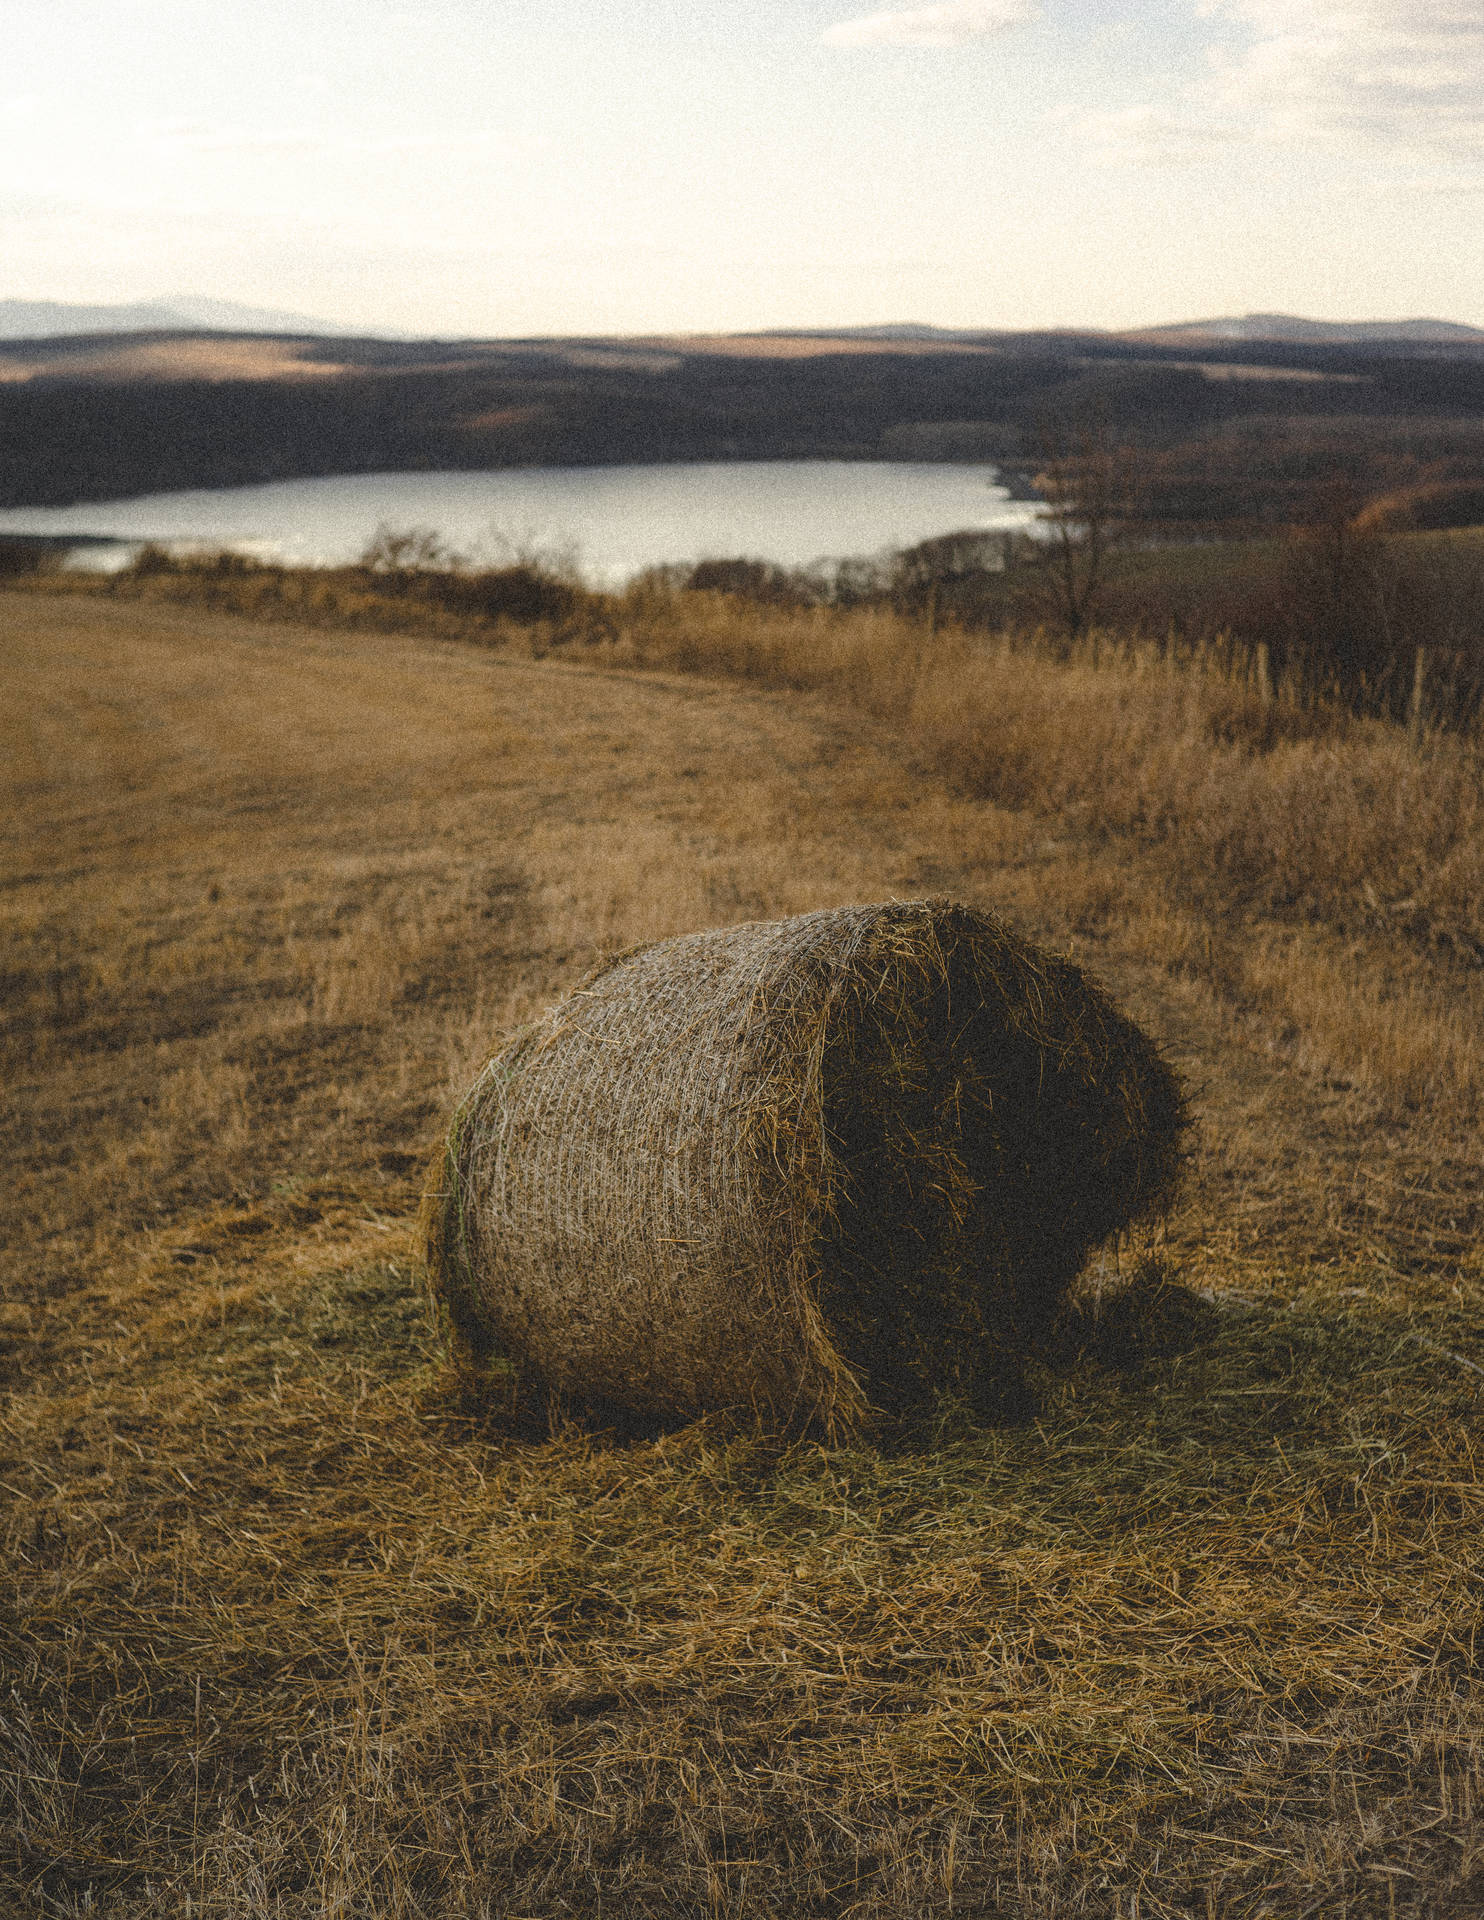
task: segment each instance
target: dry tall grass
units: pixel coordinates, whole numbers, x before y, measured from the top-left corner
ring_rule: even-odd
[[[636,661],[834,692],[903,729],[915,749],[971,793],[1046,814],[1093,835],[1119,831],[1171,848],[1192,885],[1220,904],[1295,912],[1342,928],[1389,927],[1484,958],[1484,765],[1477,743],[1433,735],[1418,749],[1399,728],[1299,705],[1287,694],[1266,703],[1232,664],[1206,649],[1181,658],[1148,641],[1096,633],[1066,660],[1031,636],[929,635],[921,625],[886,613],[774,612],[704,594],[649,601],[623,630],[619,647]]]
[[[1126,631],[1089,635],[1070,660],[1035,634],[929,633],[922,622],[884,611],[773,607],[641,582],[622,596],[579,593],[565,623],[475,617],[352,569],[341,573],[202,566],[123,580],[122,591],[249,614],[347,628],[462,636],[536,655],[567,643],[598,664],[656,666],[833,693],[901,729],[918,754],[969,792],[1069,822],[1085,833],[1125,832],[1168,850],[1187,883],[1210,906],[1252,908],[1320,921],[1341,931],[1386,929],[1477,962],[1484,956],[1484,763],[1479,740],[1426,733],[1419,744],[1395,726],[1301,703],[1294,688],[1263,699],[1245,663],[1206,645],[1181,654]]]
[[[1095,634],[1071,661],[1055,658],[1032,637],[933,636],[894,615],[774,612],[708,595],[647,601],[618,643],[618,658],[837,694],[895,729],[917,760],[967,794],[1039,816],[1093,845],[1122,835],[1155,854],[1177,897],[1194,912],[1195,965],[1218,945],[1236,955],[1226,974],[1235,992],[1291,1019],[1315,1055],[1406,1109],[1440,1100],[1459,1113],[1477,1113],[1484,1090],[1484,765],[1478,743],[1434,734],[1414,743],[1398,728],[1279,699],[1266,701],[1213,654],[1175,660],[1151,643]],[[1261,918],[1276,924],[1256,943],[1250,929]]]
[[[5,958],[0,1654],[0,1904],[21,1916],[629,1915],[1422,1916],[1470,1916],[1482,1907],[1478,1417],[1484,1330],[1476,1119],[1478,1025],[1462,963],[1401,932],[1248,907],[1182,872],[1177,843],[944,785],[910,726],[931,685],[891,636],[840,659],[884,721],[827,698],[495,655],[448,643],[256,626],[183,608],[3,595]],[[1203,1142],[1190,1190],[1145,1281],[1091,1274],[1030,1429],[947,1428],[897,1452],[762,1448],[701,1426],[627,1447],[581,1431],[523,1440],[452,1391],[410,1263],[420,1159],[495,1031],[547,1001],[608,945],[828,904],[939,891],[999,907],[1027,935],[1073,950],[1170,1049],[1196,1088]],[[742,619],[715,609],[716,637],[741,647]]]

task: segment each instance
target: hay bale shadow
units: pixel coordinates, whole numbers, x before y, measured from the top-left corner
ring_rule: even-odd
[[[1112,1286],[1096,1285],[1084,1288],[1066,1301],[1043,1348],[1047,1365],[1060,1372],[1085,1363],[1115,1373],[1132,1375],[1196,1349],[1214,1337],[1221,1325],[1220,1315],[1213,1301],[1177,1280],[1163,1260],[1150,1256],[1140,1260],[1129,1277]]]

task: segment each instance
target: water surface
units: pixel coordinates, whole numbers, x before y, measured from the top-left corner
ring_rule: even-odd
[[[128,546],[78,551],[77,564],[120,564],[142,541],[229,548],[291,565],[334,565],[356,560],[382,522],[399,529],[431,528],[469,559],[498,565],[513,550],[574,551],[585,574],[596,583],[617,584],[648,564],[745,555],[792,566],[903,547],[935,535],[967,528],[1008,531],[1032,524],[1039,506],[1010,499],[990,467],[880,462],[751,462],[335,476],[229,489],[173,492],[102,504],[0,511],[0,533],[107,536]]]

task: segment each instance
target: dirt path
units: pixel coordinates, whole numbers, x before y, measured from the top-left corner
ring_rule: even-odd
[[[1173,1235],[1208,1284],[1222,1285],[1221,1266],[1374,1262],[1440,1275],[1468,1252],[1474,1169],[1355,1096],[1301,1066],[1293,1040],[1229,995],[1209,928],[1203,942],[1156,873],[1125,845],[1085,846],[990,804],[957,799],[907,764],[884,729],[796,695],[498,656],[424,640],[328,635],[123,603],[0,597],[0,635],[13,694],[3,726],[11,787],[0,831],[7,947],[5,1148],[14,1166],[12,1248],[47,1240],[64,1267],[117,1259],[120,1242],[226,1204],[259,1204],[287,1180],[367,1181],[392,1213],[410,1200],[409,1168],[495,1028],[561,991],[601,950],[692,928],[861,899],[941,891],[1002,910],[1019,929],[1084,959],[1168,1047],[1196,1093],[1201,1159]]]

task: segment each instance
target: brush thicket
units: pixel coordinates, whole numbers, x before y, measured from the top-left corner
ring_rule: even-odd
[[[618,956],[491,1059],[455,1118],[427,1204],[428,1270],[461,1358],[478,1368],[499,1360],[534,1389],[580,1404],[668,1422],[706,1411],[751,1413],[768,1425],[838,1434],[926,1405],[945,1389],[987,1414],[1016,1404],[1022,1366],[1094,1245],[1169,1202],[1179,1164],[1185,1113],[1177,1083],[1150,1040],[1074,967],[1011,935],[994,917],[950,902],[920,901],[840,909],[686,936]]]

